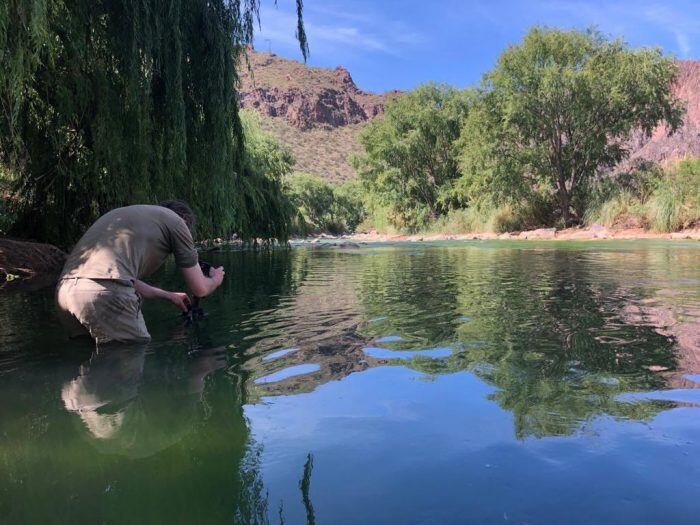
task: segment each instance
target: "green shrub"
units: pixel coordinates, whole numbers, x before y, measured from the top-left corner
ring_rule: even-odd
[[[515,231],[522,229],[523,223],[522,216],[510,205],[505,205],[494,210],[489,218],[488,225],[488,231],[500,233]]]
[[[392,234],[399,232],[390,220],[391,207],[380,203],[376,195],[372,193],[368,193],[364,195],[363,203],[364,217],[362,222],[358,225],[357,230],[362,231],[374,230],[378,232]]]
[[[433,233],[457,234],[481,232],[485,230],[485,222],[483,217],[476,208],[462,208],[450,210],[445,216],[439,218],[429,225],[427,231]]]
[[[344,226],[344,230],[348,232],[354,232],[363,221],[365,217],[365,209],[363,201],[363,195],[364,191],[360,181],[349,181],[335,187],[334,191],[337,210],[336,214]]]
[[[339,186],[330,183],[324,179],[314,175],[295,173],[286,180],[290,199],[297,209],[297,219],[294,228],[296,234],[306,235],[310,233],[326,232],[337,234],[354,231],[364,218],[364,209],[362,200],[361,189],[358,182],[350,182]]]
[[[239,232],[244,239],[258,239],[286,241],[293,228],[296,210],[287,193],[283,178],[292,172],[293,159],[288,151],[269,133],[262,130],[259,115],[251,110],[241,110],[240,115],[244,138],[244,151],[243,176],[240,181],[244,196],[242,204],[238,209],[241,226]]]

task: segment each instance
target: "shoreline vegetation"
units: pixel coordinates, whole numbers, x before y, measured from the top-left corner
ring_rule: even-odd
[[[559,230],[555,228],[540,228],[532,230],[497,233],[492,232],[470,233],[437,233],[433,232],[409,234],[391,233],[381,233],[374,230],[334,235],[325,233],[308,237],[293,237],[283,245],[294,246],[324,246],[344,248],[354,248],[378,243],[468,241],[590,241],[663,240],[681,240],[700,241],[700,227],[689,228],[674,232],[657,232],[642,228],[609,228],[599,225],[594,225],[590,227],[570,228]],[[0,238],[0,291],[22,287],[29,282],[37,288],[54,284],[65,259],[66,254],[58,248],[50,244],[14,239]],[[227,241],[220,239],[203,241],[200,245],[203,251],[215,251],[234,244],[239,247],[253,249],[253,243],[243,243],[239,240]],[[273,246],[258,242],[255,246]]]

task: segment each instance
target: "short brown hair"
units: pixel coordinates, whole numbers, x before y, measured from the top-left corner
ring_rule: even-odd
[[[188,203],[183,200],[177,199],[163,200],[158,205],[171,210],[183,219],[192,233],[194,231],[195,223],[196,222],[194,214]]]

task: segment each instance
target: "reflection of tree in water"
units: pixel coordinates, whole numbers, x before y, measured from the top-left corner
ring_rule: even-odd
[[[583,421],[601,413],[644,420],[664,406],[660,403],[630,404],[615,399],[622,392],[657,389],[664,386],[663,378],[649,371],[650,366],[675,367],[673,342],[644,325],[626,323],[619,312],[641,292],[625,284],[624,276],[611,273],[605,262],[578,251],[466,250],[443,250],[428,257],[408,257],[408,261],[373,258],[373,271],[362,288],[362,302],[371,313],[384,312],[388,319],[381,328],[386,333],[396,333],[423,342],[428,334],[431,346],[450,346],[459,352],[445,359],[414,358],[409,366],[431,374],[470,370],[500,390],[492,396],[503,408],[514,412],[517,436],[563,434],[574,432]],[[437,285],[425,293],[414,293],[431,282]],[[406,282],[418,283],[405,293]]]
[[[362,278],[358,291],[364,314],[369,319],[386,317],[387,321],[375,326],[384,332],[378,332],[370,327],[367,333],[374,335],[385,335],[390,332],[410,336],[411,346],[416,348],[428,344],[434,346],[454,335],[455,319],[459,316],[457,298],[459,290],[455,285],[459,269],[455,262],[455,254],[450,250],[423,249],[419,248],[414,251],[392,251],[365,258],[362,262]]]
[[[518,437],[573,433],[582,422],[600,414],[646,420],[667,404],[655,402],[627,403],[616,399],[623,392],[655,390],[664,387],[664,378],[649,369],[658,366],[675,367],[674,342],[645,324],[630,322],[620,312],[647,292],[615,271],[622,265],[634,274],[645,262],[619,261],[625,255],[559,250],[499,250],[482,249],[434,249],[386,251],[362,257],[316,255],[305,266],[307,272],[297,289],[293,301],[255,321],[265,326],[263,333],[248,350],[243,364],[249,403],[263,396],[308,392],[325,383],[377,365],[404,364],[433,375],[468,370],[499,389],[492,398],[514,414]],[[444,346],[452,348],[453,355],[444,359],[415,358],[409,361],[366,357],[363,351],[377,336],[402,335],[403,341],[382,345],[399,351]],[[256,384],[252,381],[306,362],[321,366],[318,371],[265,384]],[[298,349],[279,359],[264,360],[272,350],[287,347]],[[369,317],[386,319],[368,324]]]
[[[313,456],[309,452],[304,466],[302,478],[299,483],[299,485],[302,495],[302,499],[304,506],[308,525],[315,525],[315,515],[309,492],[310,492],[311,478],[313,467]]]
[[[271,516],[275,511],[269,507],[269,494],[265,488],[260,472],[260,457],[262,453],[262,446],[254,443],[249,446],[241,467],[241,490],[237,499],[235,514],[235,523],[240,523],[248,525],[269,525]],[[313,455],[309,453],[304,464],[301,478],[298,484],[301,495],[301,501],[304,507],[307,525],[315,525],[316,521],[313,505],[310,494],[311,481],[313,470]],[[285,524],[284,502],[280,502],[276,514],[280,524]]]
[[[255,525],[267,525],[269,521],[269,496],[264,486],[264,482],[260,473],[260,458],[262,451],[262,447],[254,443],[248,445],[246,454],[240,467],[241,484],[235,507],[235,523]],[[282,506],[279,511],[282,518]]]
[[[256,402],[263,396],[310,392],[319,385],[342,378],[353,372],[365,370],[369,365],[362,350],[369,342],[369,338],[361,336],[357,329],[363,322],[362,312],[357,303],[355,280],[360,278],[352,272],[358,269],[355,256],[331,251],[317,252],[313,255],[299,249],[296,264],[304,269],[304,278],[298,281],[294,294],[274,310],[263,310],[243,321],[243,329],[253,325],[257,330],[241,343],[240,369],[246,378],[246,402]],[[256,380],[294,366],[312,363],[319,366],[318,371],[271,383],[255,384]],[[272,350],[293,349],[281,359],[267,359]]]

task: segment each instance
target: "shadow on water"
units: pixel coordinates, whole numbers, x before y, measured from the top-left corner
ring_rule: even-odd
[[[309,448],[298,485],[301,500],[274,501],[270,509],[264,460],[265,443],[259,439],[247,409],[299,394],[313,395],[320,387],[372,369],[409,368],[428,381],[448,375],[468,374],[491,386],[489,399],[511,414],[516,439],[573,435],[598,416],[647,422],[665,409],[689,403],[654,394],[669,388],[697,388],[700,384],[687,378],[700,372],[700,292],[696,250],[670,250],[665,248],[593,249],[496,248],[486,243],[480,246],[384,248],[356,250],[282,250],[274,252],[209,254],[212,263],[226,265],[227,279],[219,292],[202,303],[209,316],[190,327],[183,327],[176,313],[163,304],[149,304],[144,311],[154,342],[146,346],[94,349],[90,344],[62,342],[53,313],[51,290],[0,297],[0,395],[7,401],[0,409],[0,512],[10,522],[175,522],[284,523],[286,519],[315,523],[321,506],[313,507],[310,494],[315,452]],[[157,284],[176,289],[180,279],[171,265],[156,277]]]

